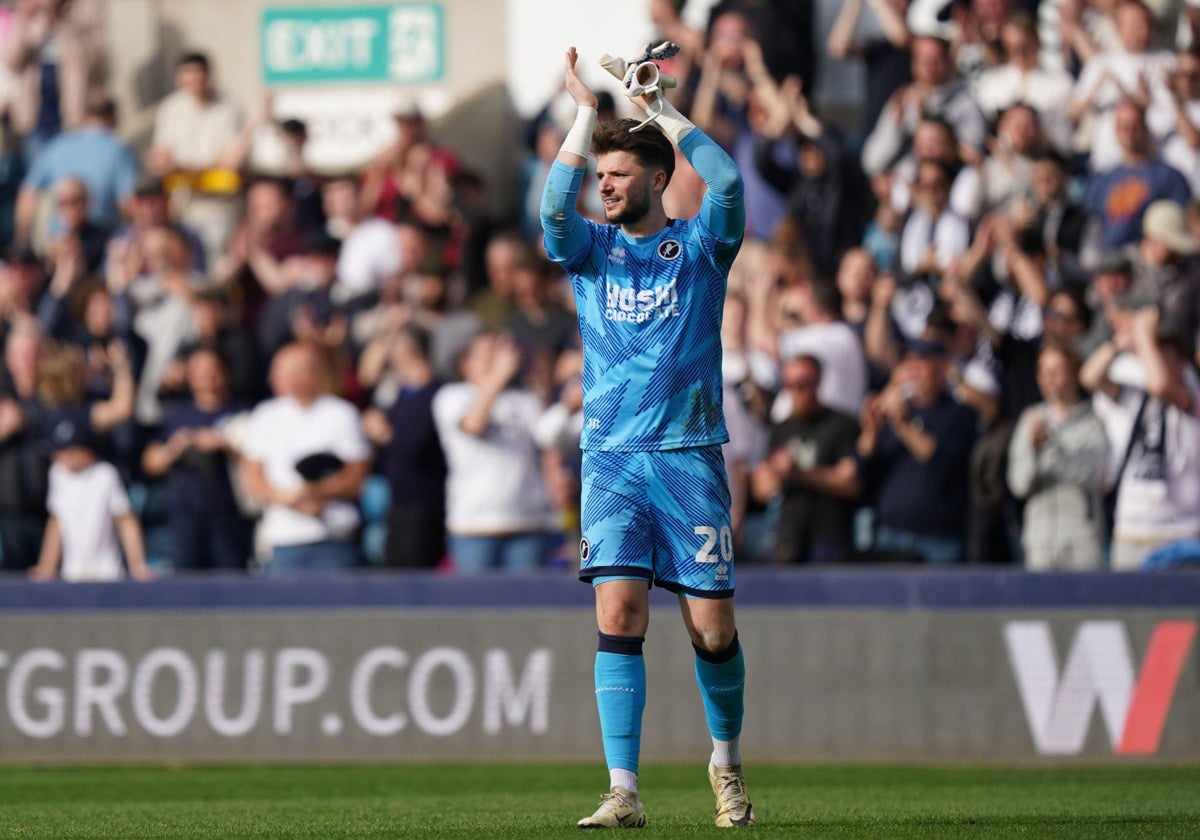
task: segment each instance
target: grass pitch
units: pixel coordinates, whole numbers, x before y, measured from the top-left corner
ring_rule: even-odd
[[[341,838],[552,838],[580,836],[574,821],[592,812],[607,781],[602,768],[586,766],[437,764],[389,766],[52,768],[0,767],[0,839],[41,840],[172,838],[235,840],[246,838],[334,840]],[[748,784],[760,825],[740,831],[757,835],[794,838],[1069,838],[1200,838],[1200,766],[1069,766],[1026,768],[831,766],[748,766]],[[728,836],[712,825],[712,801],[703,764],[693,766],[651,765],[643,769],[640,784],[650,826],[637,837]]]

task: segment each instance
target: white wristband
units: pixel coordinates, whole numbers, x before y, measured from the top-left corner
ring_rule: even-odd
[[[561,147],[561,151],[575,154],[586,159],[590,152],[593,134],[597,119],[597,111],[595,107],[579,105],[574,123],[566,136]]]
[[[695,128],[694,124],[684,116],[660,94],[660,101],[662,109],[655,119],[655,121],[661,129],[673,142],[677,146],[684,136]]]

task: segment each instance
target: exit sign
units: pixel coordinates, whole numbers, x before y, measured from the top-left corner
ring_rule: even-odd
[[[263,81],[270,85],[351,82],[426,82],[440,79],[444,72],[444,14],[441,4],[415,3],[391,5],[266,8],[261,17],[261,52]]]

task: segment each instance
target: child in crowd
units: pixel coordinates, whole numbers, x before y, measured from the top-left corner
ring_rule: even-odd
[[[143,581],[152,575],[146,563],[141,528],[117,471],[113,465],[98,458],[93,448],[91,424],[87,407],[58,410],[48,415],[46,429],[47,441],[52,453],[47,504],[49,514],[38,563],[28,573],[33,580],[49,580],[59,576],[66,581],[114,581],[123,577],[122,549],[129,576]]]

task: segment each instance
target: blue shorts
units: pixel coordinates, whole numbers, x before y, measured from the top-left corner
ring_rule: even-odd
[[[720,446],[644,452],[584,451],[582,470],[582,534],[579,578],[594,583],[599,579],[642,579],[682,595],[705,598],[732,597],[734,590],[734,563],[728,480]]]

